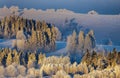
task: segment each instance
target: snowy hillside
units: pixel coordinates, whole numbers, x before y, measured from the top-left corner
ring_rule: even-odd
[[[81,26],[80,30],[81,29],[87,31],[87,30],[92,29],[94,30],[97,42],[102,42],[102,40],[106,39],[110,39],[114,42],[112,43],[119,44],[120,42],[120,35],[119,37],[120,30],[119,32],[120,28],[120,15],[101,15],[98,13],[99,14],[93,13],[88,12],[88,14],[85,14],[75,13],[71,11],[64,9],[57,9],[59,10],[49,9],[44,11],[39,9],[38,10],[34,9],[19,9],[19,7],[15,7],[13,6],[9,8],[6,7],[0,8],[0,18],[4,18],[2,17],[10,15],[13,14],[15,14],[23,17],[26,18],[34,19],[45,20],[46,22],[54,24],[60,28],[61,30],[67,28],[66,23],[66,21],[70,21],[71,19],[75,19],[74,20],[77,24],[77,26]],[[72,31],[74,29],[70,29],[67,31],[66,29],[66,32]]]

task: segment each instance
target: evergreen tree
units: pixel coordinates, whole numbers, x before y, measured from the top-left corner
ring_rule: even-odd
[[[12,57],[11,52],[10,52],[7,57],[6,62],[6,66],[10,65],[11,63],[12,65],[13,60],[12,62]]]
[[[75,53],[77,40],[76,39],[76,33],[77,32],[73,31],[73,34],[69,36],[68,35],[67,42],[67,51],[71,53]]]
[[[95,40],[93,31],[91,30],[86,36],[85,38],[84,49],[85,50],[90,49],[88,50],[93,50],[91,49],[95,48]]]
[[[91,56],[89,50],[87,48],[87,51],[83,57],[81,62],[84,63],[84,62],[88,65],[92,64],[91,63]]]
[[[83,31],[81,31],[79,32],[78,41],[78,48],[79,50],[83,50],[84,46],[84,42],[85,38],[84,39],[85,36]]]
[[[10,38],[16,38],[17,40],[16,42],[15,40],[15,45],[17,49],[22,50],[23,50],[24,47],[24,51],[27,51],[28,49],[34,51],[39,49],[40,50],[46,51],[44,50],[46,49],[47,51],[51,50],[55,50],[55,42],[58,35],[60,35],[60,33],[58,29],[54,26],[51,26],[53,25],[47,23],[44,21],[42,21],[42,22],[38,20],[39,21],[35,20],[31,19],[32,20],[26,19],[25,19],[21,17],[15,15],[13,16],[6,17],[1,20],[0,21],[0,37],[7,38],[7,39]],[[20,46],[16,44],[19,43],[20,45]],[[22,48],[21,46],[22,44]]]

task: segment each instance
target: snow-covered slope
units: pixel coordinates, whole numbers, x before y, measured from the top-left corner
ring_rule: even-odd
[[[12,43],[14,39],[8,40],[0,39],[0,48],[12,48]]]
[[[49,52],[45,54],[48,56],[57,55],[58,56],[62,55],[67,54],[66,47],[66,42],[62,42],[60,41],[58,42],[57,40],[56,45],[56,50],[53,52]],[[120,51],[120,46],[110,45],[97,45],[96,48],[96,50],[101,51],[105,51],[103,50],[108,51],[112,51],[115,47],[117,51]],[[0,40],[0,48],[12,48],[12,42],[15,40],[13,39],[8,40],[0,39]]]
[[[31,8],[33,9],[26,9],[26,8],[21,10],[21,9],[17,8],[19,7],[12,6],[11,8],[3,7],[5,8],[0,8],[0,18],[4,18],[2,17],[7,16],[13,14],[13,13],[17,15],[23,16],[24,18],[37,19],[42,20],[40,21],[44,20],[49,23],[55,24],[59,28],[63,29],[67,27],[66,26],[65,22],[66,20],[70,20],[74,18],[78,25],[81,26],[82,26],[82,30],[86,30],[93,29],[95,32],[96,40],[99,42],[101,42],[101,40],[108,39],[112,39],[110,40],[114,41],[112,42],[118,44],[116,43],[120,42],[120,35],[119,37],[120,29],[120,15],[106,15],[94,14],[94,13],[92,14],[88,13],[90,14],[85,14],[75,13],[71,11],[64,9],[57,9],[59,10],[49,9],[44,11],[39,9],[38,10]],[[72,32],[72,29],[71,30]]]

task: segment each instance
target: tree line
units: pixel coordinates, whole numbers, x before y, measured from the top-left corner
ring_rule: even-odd
[[[73,53],[78,52],[76,53],[81,52],[83,52],[87,50],[87,49],[92,50],[96,47],[96,42],[94,34],[94,32],[95,31],[91,30],[85,35],[86,34],[82,31],[81,30],[77,36],[76,31],[73,31],[72,35],[69,35],[67,39],[67,46],[66,47],[68,52]]]
[[[1,20],[0,21],[0,38],[7,39],[16,39],[18,40],[14,41],[13,46],[15,48],[17,48],[21,50],[21,49],[24,50],[24,49],[26,50],[30,49],[31,50],[47,50],[45,51],[55,50],[55,42],[59,37],[59,40],[61,35],[59,30],[58,29],[58,28],[51,24],[49,24],[44,21],[35,20],[31,19],[25,19],[25,18],[13,15],[14,16],[8,16],[4,18]]]

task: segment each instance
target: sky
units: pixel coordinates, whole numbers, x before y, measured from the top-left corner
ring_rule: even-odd
[[[6,6],[9,7],[15,5],[13,6],[17,6],[22,9],[24,8],[28,8],[43,9],[43,10],[50,9],[66,9],[71,10],[77,13],[87,13],[92,10],[94,10],[98,12],[100,14],[120,14],[120,0],[0,0],[0,7]]]

